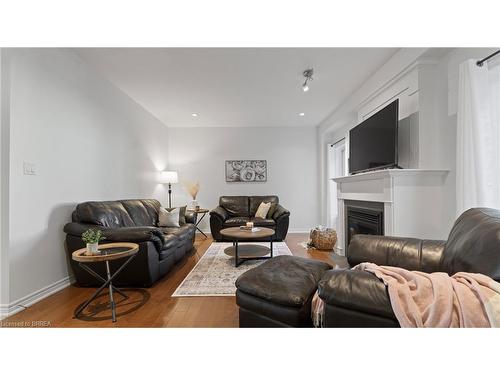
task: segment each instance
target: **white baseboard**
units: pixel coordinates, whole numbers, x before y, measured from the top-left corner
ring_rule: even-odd
[[[65,288],[72,284],[75,280],[73,275],[70,275],[56,282],[38,290],[7,305],[0,305],[0,320],[4,319],[26,309],[36,303]]]

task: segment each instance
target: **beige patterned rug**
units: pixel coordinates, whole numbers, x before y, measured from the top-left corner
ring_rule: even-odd
[[[235,281],[241,274],[265,261],[263,260],[250,260],[243,263],[237,268],[234,265],[234,258],[225,254],[224,250],[233,244],[226,242],[213,242],[202,257],[192,270],[173,293],[172,297],[201,296],[234,296],[236,291]],[[275,242],[273,245],[273,256],[288,255],[293,255],[285,242]],[[259,243],[246,243],[244,244],[267,245],[269,244],[261,242]]]

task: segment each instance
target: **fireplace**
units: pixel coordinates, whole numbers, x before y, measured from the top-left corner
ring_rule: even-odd
[[[357,201],[349,200],[344,200],[345,207],[346,249],[349,244],[353,236],[357,234],[384,235],[384,204],[380,202]]]

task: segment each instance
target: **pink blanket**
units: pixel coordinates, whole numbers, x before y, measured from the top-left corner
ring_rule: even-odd
[[[459,272],[452,276],[440,272],[431,274],[394,267],[386,266],[378,266],[372,263],[362,263],[354,268],[375,274],[387,287],[392,308],[399,322],[402,327],[500,327],[500,284],[487,276],[479,274]]]

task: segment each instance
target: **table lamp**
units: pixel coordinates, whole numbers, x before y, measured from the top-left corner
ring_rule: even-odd
[[[160,174],[160,183],[164,184],[168,184],[168,200],[169,208],[173,207],[172,206],[171,199],[171,195],[172,191],[171,186],[172,183],[177,183],[178,181],[178,176],[176,171],[162,171]]]

